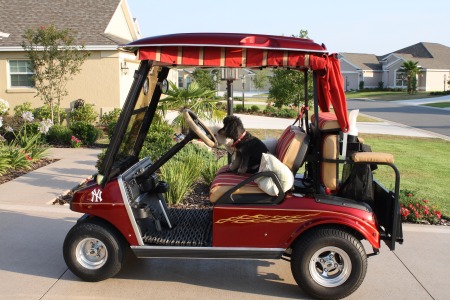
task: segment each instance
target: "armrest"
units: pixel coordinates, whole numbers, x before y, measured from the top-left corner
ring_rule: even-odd
[[[356,163],[362,162],[371,163],[383,163],[392,164],[394,163],[394,159],[393,155],[388,153],[374,152],[357,152],[352,155],[352,160]]]

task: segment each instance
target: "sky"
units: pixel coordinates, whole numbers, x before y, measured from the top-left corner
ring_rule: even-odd
[[[292,36],[299,34],[300,30],[307,30],[309,38],[320,44],[325,44],[329,52],[365,53],[383,55],[420,42],[439,43],[450,47],[450,28],[448,21],[450,17],[450,0],[375,0],[371,1],[343,0],[339,1],[327,0],[318,1],[290,0],[227,0],[223,1],[205,0],[177,0],[165,1],[143,0],[127,0],[132,16],[137,19],[143,37],[177,33],[202,32],[221,32],[263,34]]]

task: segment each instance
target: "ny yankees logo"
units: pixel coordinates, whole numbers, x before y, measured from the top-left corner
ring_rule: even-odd
[[[102,202],[102,190],[98,189],[94,189],[93,191],[92,189],[91,196],[91,202]]]

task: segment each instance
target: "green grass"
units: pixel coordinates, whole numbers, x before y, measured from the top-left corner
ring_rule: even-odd
[[[346,98],[349,99],[362,98],[366,98],[376,100],[390,101],[419,99],[437,97],[432,95],[428,92],[417,92],[416,94],[410,95],[405,91],[400,92],[388,91],[365,91],[361,92],[346,92]]]
[[[414,191],[415,196],[427,199],[433,204],[437,205],[442,212],[446,217],[450,217],[450,151],[450,142],[440,139],[407,137],[384,135],[363,134],[359,135],[364,138],[366,144],[370,145],[373,152],[386,152],[394,155],[395,164],[399,170],[401,176],[400,189]],[[389,189],[393,189],[395,176],[392,168],[385,166],[379,166],[374,175],[376,179]],[[278,138],[281,134],[283,130],[275,130],[251,129],[252,134],[262,139],[273,137]]]
[[[437,102],[439,103],[434,103],[424,104],[424,106],[427,106],[441,108],[446,108],[450,107],[450,102]]]
[[[449,191],[450,175],[450,142],[440,139],[424,138],[404,137],[384,135],[370,135],[366,134],[361,136],[365,139],[365,143],[371,146],[372,151],[392,153],[394,155],[395,163],[401,174],[400,190],[413,190],[418,197],[426,198],[439,207],[445,216],[450,217],[450,195]],[[375,172],[375,177],[384,185],[388,188],[393,188],[394,176],[392,169],[386,166],[381,166]]]

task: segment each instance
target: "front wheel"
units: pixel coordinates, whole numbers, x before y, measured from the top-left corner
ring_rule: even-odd
[[[64,242],[63,249],[64,259],[68,267],[75,275],[84,280],[92,282],[99,281],[115,276],[120,270],[125,260],[126,248],[126,244],[122,236],[109,224],[105,224],[88,221],[76,224],[68,233]]]
[[[291,260],[291,268],[294,278],[299,286],[307,293],[312,296],[319,299],[338,299],[343,298],[353,293],[363,283],[367,269],[367,257],[364,248],[360,241],[351,234],[344,230],[339,228],[320,228],[313,230],[297,241],[293,248]]]

